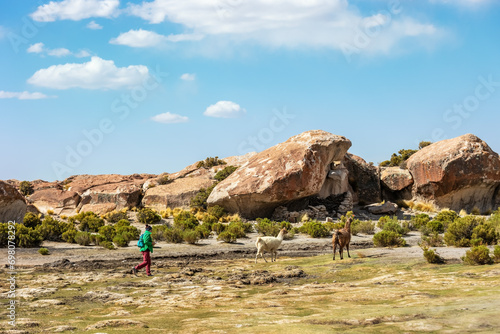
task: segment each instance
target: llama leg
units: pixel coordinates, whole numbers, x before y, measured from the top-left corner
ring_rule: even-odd
[[[349,244],[347,244],[346,247],[347,253],[349,258],[351,258],[349,252]]]
[[[267,263],[268,262],[263,254],[265,253],[263,252],[262,251],[261,256],[265,261]]]
[[[343,248],[341,245],[339,248],[340,259],[343,260]]]
[[[335,260],[336,246],[336,244],[334,244],[333,247],[333,260]]]
[[[257,259],[259,254],[259,252],[258,250],[255,258],[255,263],[257,263]]]

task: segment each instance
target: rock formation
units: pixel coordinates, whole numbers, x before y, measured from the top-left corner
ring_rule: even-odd
[[[456,138],[442,141],[430,145],[422,149],[410,157],[407,162],[407,167],[414,179],[413,196],[434,200],[438,206],[458,210],[465,209],[469,211],[476,207],[483,212],[498,208],[500,201],[499,191],[500,187],[500,162],[498,154],[492,151],[486,143],[472,134],[467,134]]]
[[[318,130],[314,131],[308,131],[296,136],[292,137],[285,142],[258,153],[249,159],[248,163],[237,170],[214,188],[208,200],[209,205],[220,205],[230,212],[238,212],[244,216],[250,218],[270,216],[275,208],[291,201],[319,194],[325,185],[325,183],[335,161],[341,161],[351,145],[350,141],[344,137],[334,135],[324,131]],[[322,196],[330,195],[325,192]]]
[[[382,198],[380,180],[380,172],[378,167],[369,164],[361,158],[353,154],[347,153],[344,159],[344,164],[348,171],[348,179],[354,195],[354,203],[365,204],[376,203],[381,202]]]
[[[27,210],[27,205],[23,195],[17,191],[15,187],[3,181],[0,181],[0,222],[6,223],[10,221],[14,221],[18,223],[21,223]]]
[[[395,201],[403,199],[411,199],[412,195],[411,189],[411,185],[413,185],[413,178],[410,172],[406,169],[398,167],[382,167],[380,176],[383,194],[384,199],[393,200]]]

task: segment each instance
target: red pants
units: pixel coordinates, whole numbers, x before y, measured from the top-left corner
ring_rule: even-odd
[[[143,268],[143,267],[147,267],[146,268],[147,275],[149,275],[152,273],[150,272],[151,262],[150,251],[142,251],[143,258],[143,262],[137,266],[136,265],[136,270],[139,270]]]

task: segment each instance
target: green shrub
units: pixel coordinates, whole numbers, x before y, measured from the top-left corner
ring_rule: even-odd
[[[152,228],[151,235],[154,240],[161,241],[165,241],[167,240],[166,235],[169,228],[167,225],[154,225],[156,226],[152,226]]]
[[[337,230],[343,228],[345,225],[345,223],[341,222],[335,222],[337,223],[331,222],[326,222],[323,224],[328,231],[332,232],[333,230]],[[352,227],[354,225],[351,225],[351,229]],[[354,224],[354,221],[353,222]]]
[[[23,222],[26,227],[34,228],[40,224],[41,224],[41,221],[39,216],[34,214],[30,212],[27,212],[24,217]]]
[[[81,231],[90,232],[98,232],[99,228],[103,226],[105,224],[103,219],[94,214],[92,215],[88,215],[83,218],[80,222],[79,227]]]
[[[125,234],[129,234],[130,236],[130,240],[137,239],[139,238],[140,234],[141,234],[139,229],[133,226],[120,226],[118,227],[115,225],[116,234],[120,234],[124,235]]]
[[[237,239],[235,235],[230,232],[226,231],[225,231],[223,232],[222,232],[218,235],[217,240],[219,241],[221,240],[227,243],[234,243],[236,240]]]
[[[492,264],[493,260],[490,256],[490,252],[487,246],[483,245],[478,246],[474,247],[467,251],[465,255],[462,259],[466,264],[473,265],[479,265]]]
[[[0,248],[4,248],[8,246],[8,240],[9,233],[8,235],[9,228],[7,227],[9,227],[8,223],[0,223]]]
[[[445,228],[445,229],[452,223],[457,219],[459,218],[459,216],[455,211],[451,210],[444,210],[440,212],[439,212],[433,220],[442,222]]]
[[[204,160],[198,162],[197,164],[197,168],[210,168],[215,166],[224,165],[227,163],[225,161],[220,159],[216,156],[217,157],[208,157]]]
[[[419,144],[419,149],[421,149],[432,144],[432,142],[428,141],[421,141]]]
[[[500,263],[500,245],[496,245],[498,246],[495,246],[494,251],[494,262],[499,263]]]
[[[167,229],[165,232],[165,238],[167,242],[172,243],[182,243],[184,239],[183,238],[183,232],[181,229],[177,228],[172,228],[174,229]]]
[[[196,228],[199,224],[198,220],[196,218],[193,214],[188,211],[183,211],[178,214],[178,215],[174,217],[174,227],[178,228],[182,230],[191,230]]]
[[[21,194],[25,195],[23,196],[28,196],[32,194],[34,191],[32,184],[28,181],[22,181],[19,186]]]
[[[115,248],[113,243],[109,241],[103,241],[98,244],[101,246],[109,250],[114,250]]]
[[[423,214],[419,214],[411,218],[411,222],[414,227],[414,228],[419,229],[423,226],[426,226],[430,219],[429,215],[422,213]]]
[[[169,178],[169,176],[168,175],[164,175],[159,177],[158,176],[157,181],[159,185],[164,185],[169,183],[172,182]]]
[[[352,225],[351,226],[351,231],[352,235],[356,235],[360,233],[367,234],[374,234],[375,226],[374,222],[368,221],[364,221],[354,220]]]
[[[444,226],[443,222],[437,220],[433,220],[429,222],[428,221],[426,228],[431,232],[444,233]]]
[[[100,245],[104,242],[106,242],[105,237],[99,234],[91,234],[90,236],[91,242],[95,244],[96,245]]]
[[[487,221],[486,221],[477,226],[473,229],[473,232],[470,240],[479,239],[482,244],[488,245],[492,245],[496,244],[499,239],[499,235],[496,230],[496,228],[491,222]]]
[[[58,241],[62,241],[62,234],[70,229],[74,229],[73,224],[68,223],[56,220],[51,216],[46,216],[42,223],[36,226],[36,231],[42,236],[43,240]]]
[[[218,235],[226,230],[227,227],[228,226],[222,223],[216,223],[212,225],[212,231],[214,231]]]
[[[225,168],[216,173],[215,177],[214,177],[217,181],[221,182],[234,172],[238,167],[234,166],[226,166]]]
[[[481,213],[480,209],[478,207],[474,207],[471,211],[471,214],[474,215],[480,215]]]
[[[246,237],[245,229],[244,228],[241,222],[231,222],[228,226],[226,231],[229,233],[233,234],[236,238],[242,238]]]
[[[207,200],[212,191],[215,187],[217,184],[217,182],[211,186],[207,188],[201,188],[197,194],[191,199],[190,203],[190,207],[195,208],[199,208],[205,210],[207,209]]]
[[[107,220],[109,222],[114,224],[120,221],[121,220],[128,220],[128,216],[126,212],[120,211],[113,211],[104,215],[103,218]]]
[[[87,232],[77,232],[76,237],[75,235],[75,240],[79,245],[86,246],[90,245],[91,241],[91,234]]]
[[[162,218],[161,217],[156,211],[150,208],[143,208],[138,210],[137,217],[138,221],[144,224],[154,224],[160,222]]]
[[[18,247],[23,248],[30,248],[39,247],[43,241],[43,237],[38,230],[24,226],[23,224],[15,224],[16,229],[15,230],[15,242]]]
[[[474,229],[479,225],[485,222],[484,218],[479,217],[475,216],[467,216],[465,217],[459,218],[449,225],[447,230],[444,236],[445,241],[448,246],[467,247],[471,246],[471,240],[473,233]]]
[[[277,236],[280,230],[280,223],[271,220],[267,218],[257,218],[256,220],[257,222],[255,226],[256,231],[260,234],[264,235],[265,236]]]
[[[98,233],[104,237],[106,241],[112,241],[113,239],[116,235],[117,234],[115,229],[114,226],[106,225],[108,226],[103,226],[99,228]]]
[[[68,243],[76,243],[75,236],[76,238],[77,230],[74,228],[70,228],[62,234],[62,240]]]
[[[328,230],[321,222],[315,221],[311,221],[304,223],[299,229],[300,233],[305,233],[314,238],[320,238],[330,236],[330,234]]]
[[[209,238],[210,234],[211,234],[211,230],[209,229],[208,228],[206,224],[201,224],[203,225],[198,225],[194,230],[197,234],[199,239],[205,239]]]
[[[192,230],[185,230],[183,233],[183,240],[190,244],[194,244],[198,242],[199,238],[198,234],[196,231]]]
[[[444,242],[442,237],[436,232],[435,232],[427,236],[422,236],[422,239],[420,245],[422,247],[439,247],[444,246]]]
[[[407,232],[397,221],[393,221],[391,220],[384,224],[383,230],[386,231],[391,231],[396,233],[400,235],[403,235],[407,233]]]
[[[385,167],[389,167],[400,166],[412,155],[417,152],[418,152],[418,150],[406,149],[402,149],[398,151],[398,154],[394,153],[392,155],[390,160],[383,161],[380,165],[380,166]]]
[[[377,223],[377,227],[378,227],[382,230],[386,222],[390,221],[394,221],[394,220],[398,221],[396,217],[392,218],[389,216],[384,216],[380,217]]]
[[[373,240],[375,246],[380,247],[391,247],[389,246],[400,247],[405,246],[406,244],[405,240],[401,237],[401,235],[393,231],[383,230],[374,235]]]
[[[44,255],[49,255],[49,250],[46,248],[40,248],[38,251],[39,254]]]
[[[119,247],[127,247],[129,242],[129,240],[122,235],[120,234],[118,234],[114,236],[113,240],[112,240],[115,245]]]
[[[280,227],[280,230],[284,228],[288,231],[290,231],[292,227],[292,224],[290,222],[286,221],[281,221],[283,222],[279,223]]]
[[[428,263],[437,264],[441,264],[445,263],[445,262],[444,258],[443,258],[433,250],[426,247],[423,247],[423,254]]]
[[[210,227],[210,230],[214,224],[218,223],[218,219],[212,215],[206,214],[203,218],[203,223]]]
[[[207,213],[217,218],[218,219],[222,218],[226,213],[225,209],[222,207],[218,205],[214,205],[216,206],[209,207],[207,210]]]
[[[114,226],[116,230],[117,229],[121,227],[131,226],[131,224],[129,220],[127,219],[123,219],[119,220]]]

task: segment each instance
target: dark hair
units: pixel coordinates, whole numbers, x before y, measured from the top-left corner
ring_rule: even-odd
[[[152,229],[153,228],[149,225],[146,225],[146,231],[151,231]]]

